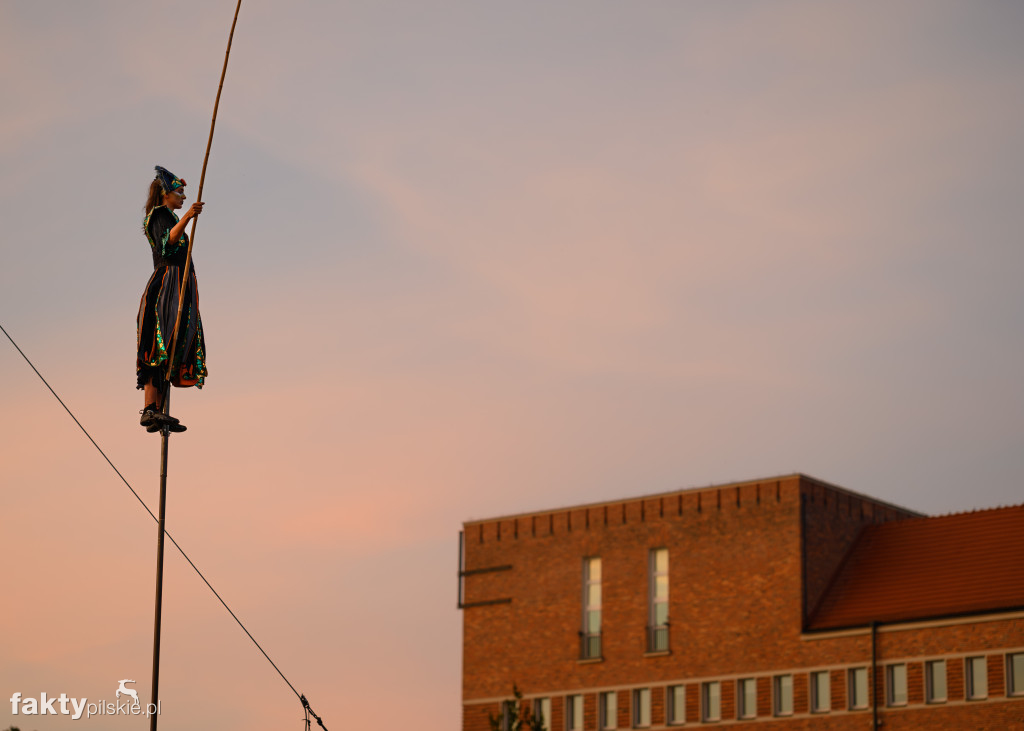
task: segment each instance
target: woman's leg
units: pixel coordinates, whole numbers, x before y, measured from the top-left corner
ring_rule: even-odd
[[[161,413],[165,394],[164,388],[168,388],[170,384],[157,383],[157,377],[143,385],[145,403],[143,411],[146,412],[149,407],[156,413],[148,416],[145,412],[140,422],[149,431],[157,431],[162,424],[168,426],[172,432],[182,432],[186,430],[185,426],[180,424],[178,419],[168,414]]]
[[[162,402],[160,390],[153,380],[144,384],[144,408],[151,405],[156,405],[158,411],[159,410]]]

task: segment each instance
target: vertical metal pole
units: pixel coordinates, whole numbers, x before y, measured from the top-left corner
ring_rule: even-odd
[[[159,686],[160,654],[162,609],[163,568],[164,550],[166,493],[169,435],[169,427],[165,424],[161,430],[161,457],[160,488],[158,514],[158,530],[155,605],[154,638],[151,702],[153,710],[150,720],[150,731],[156,731],[158,722]],[[163,409],[165,414],[169,412],[170,388],[165,386]]]
[[[159,525],[155,611],[152,692],[151,702],[154,708],[150,724],[151,731],[156,731],[158,718],[156,711],[159,707],[159,662],[161,623],[166,487],[169,429],[166,425],[162,428],[161,475],[158,521]],[[174,361],[186,286],[188,284],[197,219],[193,218],[184,268],[180,282],[178,308],[169,351],[168,370],[163,385],[164,390],[163,413],[169,415],[170,383],[173,378]],[[241,2],[237,0],[236,9],[233,18],[212,117],[210,131],[202,168],[197,200],[201,200],[210,150],[233,37]]]

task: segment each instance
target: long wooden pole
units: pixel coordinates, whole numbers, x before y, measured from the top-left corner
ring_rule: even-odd
[[[212,143],[222,89],[224,84],[231,46],[241,2],[238,0],[230,32],[223,66],[214,106],[209,136],[203,163],[200,182],[196,200],[201,202],[205,179],[206,171]],[[193,217],[187,252],[186,261],[181,282],[177,315],[171,341],[171,348],[169,352],[168,365],[166,380],[171,381],[174,368],[174,359],[184,300],[186,283],[191,269],[192,251],[194,245],[197,217]]]

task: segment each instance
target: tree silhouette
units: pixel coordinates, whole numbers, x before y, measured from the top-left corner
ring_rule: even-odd
[[[498,716],[488,713],[489,721],[492,731],[547,731],[548,727],[545,725],[548,719],[536,716],[522,703],[522,693],[514,683],[513,688],[513,696],[514,700],[502,702],[502,706]]]

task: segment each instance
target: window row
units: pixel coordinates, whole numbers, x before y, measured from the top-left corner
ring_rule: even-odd
[[[671,726],[695,721],[712,722],[723,720],[723,698],[733,696],[735,705],[735,719],[756,719],[759,715],[788,716],[794,714],[794,675],[786,673],[766,678],[742,678],[735,681],[706,681],[697,686],[689,685],[690,692],[699,691],[699,698],[688,706],[686,702],[687,686],[669,686],[666,692],[666,723]],[[832,709],[832,676],[828,670],[808,673],[810,708],[811,713],[829,713]],[[868,675],[866,666],[846,670],[846,707],[853,711],[868,708]],[[837,676],[842,676],[842,671],[836,671]],[[762,695],[768,689],[771,695]]]
[[[892,707],[904,706],[919,699],[908,692],[909,678],[912,670],[914,675],[922,668],[919,664],[895,663],[885,666],[885,705]],[[989,695],[989,673],[990,661],[999,661],[994,657],[976,656],[963,659],[963,698],[969,701],[987,699]],[[924,661],[923,668],[923,686],[916,685],[923,693],[923,701],[930,704],[943,703],[949,699],[948,688],[950,675],[946,659]],[[1006,691],[1009,696],[1024,696],[1024,653],[1007,654],[1005,663]],[[959,676],[959,666],[955,672]],[[956,698],[961,697],[958,691]]]
[[[725,698],[735,698],[735,719],[752,719],[765,714],[764,708],[759,712],[758,684],[771,682],[771,710],[767,711],[768,715],[784,716],[793,715],[794,676],[788,673],[767,678],[748,678],[735,681],[709,681],[698,683],[672,685],[656,690],[664,690],[664,719],[652,717],[652,688],[636,688],[626,696],[631,702],[628,714],[630,728],[645,728],[655,724],[679,725],[696,722],[716,722],[732,715],[723,716]],[[597,693],[596,728],[602,731],[620,728],[619,691]],[[831,689],[828,670],[810,674],[812,706],[814,712],[823,713],[831,711]],[[848,673],[850,708],[855,710],[868,708],[867,671],[867,667],[850,669]],[[584,694],[573,694],[565,698],[565,731],[584,731]],[[550,713],[550,699],[535,700],[535,713],[542,712],[540,705]]]
[[[769,716],[783,717],[795,714],[794,703],[794,683],[807,681],[807,713],[824,714],[837,709],[856,711],[867,710],[871,707],[869,668],[864,666],[838,670],[756,677],[638,688],[628,692],[604,691],[590,697],[588,712],[597,717],[585,725],[585,694],[565,695],[563,731],[607,731],[620,728],[645,728],[655,725],[680,725],[692,723],[711,723],[733,718],[740,720]],[[979,656],[964,658],[963,673],[966,700],[982,700],[988,697],[989,657]],[[885,664],[885,704],[893,708],[908,704],[908,663]],[[934,660],[923,663],[924,699],[930,703],[941,703],[947,700],[947,660]],[[1024,652],[1005,655],[1006,693],[1011,696],[1024,696]],[[533,698],[531,709],[533,716],[541,718],[547,731],[562,731],[551,727],[551,698]],[[620,701],[629,703],[620,715]],[[999,662],[997,656],[992,656],[992,662]]]
[[[648,614],[646,648],[648,652],[667,652],[669,648],[669,593],[668,550],[664,548],[650,550],[648,565]],[[580,631],[580,658],[585,659],[596,659],[602,657],[601,629],[602,621],[602,565],[600,557],[588,557],[583,560],[583,572],[582,623]]]

